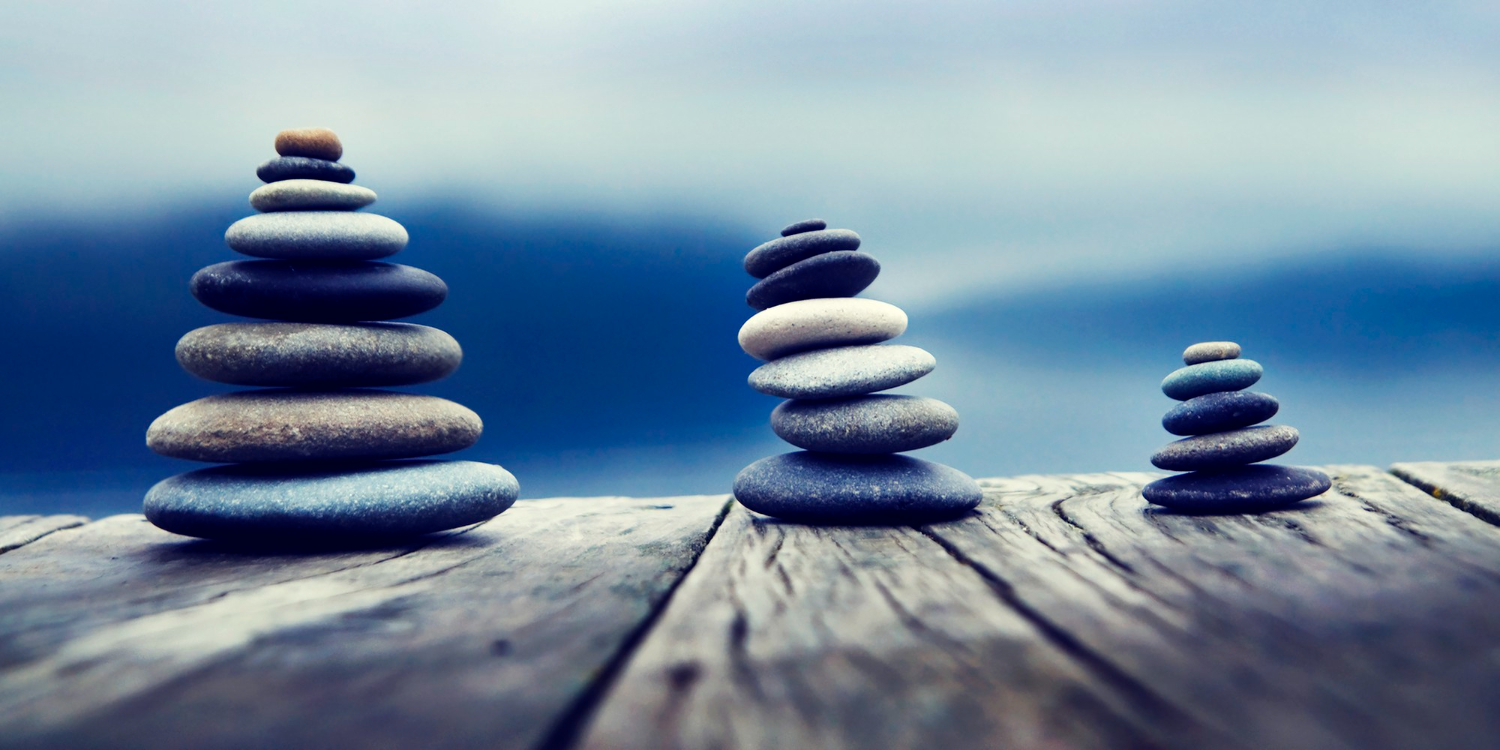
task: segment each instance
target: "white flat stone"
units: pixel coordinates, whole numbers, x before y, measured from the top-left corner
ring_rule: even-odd
[[[307,179],[289,179],[264,185],[250,194],[250,202],[253,208],[262,212],[271,212],[301,210],[353,210],[373,204],[377,197],[374,191],[364,187],[321,180]]]
[[[897,306],[875,300],[855,298],[827,298],[794,301],[765,310],[750,318],[740,329],[738,339],[743,350],[761,360],[770,361],[789,354],[814,349],[876,343],[894,338],[904,332],[908,323],[907,315]]]

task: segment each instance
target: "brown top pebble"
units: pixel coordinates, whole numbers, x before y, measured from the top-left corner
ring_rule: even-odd
[[[341,141],[332,130],[325,128],[298,128],[280,131],[275,138],[275,150],[282,156],[299,156],[332,161],[340,159],[343,153]]]

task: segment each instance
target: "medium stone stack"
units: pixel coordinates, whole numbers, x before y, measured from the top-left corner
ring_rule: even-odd
[[[1245,390],[1260,380],[1263,368],[1254,360],[1240,359],[1241,347],[1233,342],[1209,342],[1192,345],[1182,355],[1186,366],[1170,374],[1161,384],[1165,395],[1183,402],[1169,411],[1161,422],[1171,434],[1190,436],[1161,448],[1150,460],[1158,469],[1190,472],[1151,482],[1143,490],[1144,498],[1155,504],[1186,511],[1211,512],[1252,512],[1281,508],[1321,494],[1331,487],[1330,477],[1316,470],[1258,463],[1287,453],[1300,439],[1297,429],[1281,425],[1259,425],[1277,414],[1279,402],[1271,395]]]
[[[283,131],[275,140],[279,157],[263,163],[256,173],[265,184],[250,195],[251,205],[261,213],[235,222],[224,235],[230,248],[256,259],[212,264],[193,275],[190,290],[201,303],[220,312],[274,321],[218,324],[194,330],[178,341],[176,358],[188,372],[210,381],[268,388],[211,396],[174,408],[152,422],[146,444],[162,456],[234,464],[186,473],[160,482],[147,493],[144,511],[150,521],[163,529],[190,536],[263,540],[381,537],[429,533],[489,519],[513,504],[520,490],[514,476],[499,466],[467,461],[399,460],[445,453],[473,446],[482,431],[481,419],[466,407],[440,398],[372,388],[418,384],[443,378],[457,369],[463,356],[458,343],[441,329],[389,321],[434,309],[447,297],[444,281],[418,268],[377,261],[401,251],[409,239],[404,227],[387,217],[355,211],[376,202],[375,192],[352,184],[354,171],[340,162],[343,147],[332,130],[313,128]]]
[[[745,257],[745,269],[760,281],[747,292],[747,303],[759,311],[739,330],[739,343],[748,354],[767,362],[750,374],[749,383],[756,391],[788,399],[773,410],[770,423],[778,436],[803,450],[753,462],[735,478],[735,498],[749,509],[772,516],[812,522],[903,523],[953,516],[972,510],[982,498],[976,481],[951,467],[896,454],[930,446],[951,438],[959,423],[955,409],[936,399],[878,393],[919,379],[936,368],[933,356],[918,347],[880,344],[904,333],[908,318],[901,309],[880,301],[853,298],[876,279],[881,267],[876,259],[859,251],[860,237],[850,230],[828,228],[822,220],[806,220],[784,228],[781,237],[756,247]]]

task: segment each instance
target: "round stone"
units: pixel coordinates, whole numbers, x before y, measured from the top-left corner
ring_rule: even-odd
[[[1298,443],[1299,433],[1295,428],[1283,425],[1265,425],[1186,438],[1168,444],[1151,457],[1152,464],[1161,469],[1175,471],[1191,471],[1230,467],[1263,461],[1286,453]]]
[[[355,172],[349,167],[339,162],[299,156],[284,156],[266,161],[257,168],[256,175],[264,182],[268,183],[292,179],[307,179],[320,180],[350,184],[355,178]]]
[[[321,387],[382,386],[408,385],[442,379],[457,369],[462,359],[461,347],[453,337],[437,328],[405,323],[373,323],[346,325],[277,322],[219,324],[192,330],[176,346],[177,361],[191,374],[212,381],[239,385]]]
[[[294,321],[335,323],[388,320],[418,314],[439,306],[447,295],[445,282],[429,272],[403,265],[364,261],[335,262],[259,260],[225,262],[203,268],[193,276],[189,286],[194,297],[210,308],[233,315]]]
[[[275,138],[274,146],[277,153],[282,156],[295,157],[305,157],[336,162],[343,154],[343,148],[340,139],[331,129],[315,127],[282,130]]]
[[[734,481],[734,494],[739,503],[756,512],[793,521],[832,523],[911,523],[955,517],[973,510],[983,497],[976,481],[957,469],[901,455],[857,456],[796,452],[761,459],[742,470]]]
[[[1241,355],[1241,347],[1237,343],[1220,341],[1222,342],[1208,342],[1198,343],[1188,347],[1183,354],[1184,364],[1191,365],[1213,361],[1236,359]]]
[[[289,179],[263,185],[250,193],[250,204],[258,211],[269,212],[319,210],[350,211],[373,204],[377,200],[376,192],[364,187],[320,180],[300,179]]]
[[[1256,512],[1281,508],[1322,494],[1331,487],[1331,480],[1325,473],[1313,469],[1260,464],[1215,471],[1203,471],[1177,475],[1154,481],[1143,488],[1143,496],[1151,503],[1181,511],[1208,513]]]
[[[739,331],[738,340],[743,350],[756,358],[769,361],[797,352],[813,349],[875,343],[898,337],[907,327],[907,316],[900,308],[877,300],[849,298],[799,300],[762,311],[751,317]]]
[[[789,225],[782,229],[780,233],[783,237],[814,231],[826,229],[827,223],[821,219],[807,219]]]
[[[409,239],[406,230],[398,222],[377,214],[340,211],[302,211],[258,214],[243,218],[231,225],[224,236],[230,249],[250,256],[278,259],[336,260],[371,260],[393,255],[405,247]]]
[[[894,388],[919,379],[934,370],[937,362],[931,354],[917,347],[901,345],[870,345],[833,348],[791,355],[761,366],[749,375],[749,385],[760,393],[791,399],[825,399],[861,395]]]
[[[1261,365],[1253,360],[1245,359],[1234,359],[1208,362],[1180,368],[1169,375],[1162,381],[1161,388],[1165,395],[1180,401],[1211,393],[1241,390],[1258,382],[1263,373]]]
[[[445,399],[411,393],[351,390],[324,392],[269,390],[212,395],[174,408],[157,418],[147,430],[147,445],[155,452],[169,457],[211,462],[252,462],[400,458],[448,453],[472,446],[482,433],[482,421],[472,410]]]
[[[1175,406],[1163,417],[1162,424],[1168,432],[1178,435],[1203,435],[1258,424],[1269,419],[1279,411],[1279,402],[1269,394],[1247,391],[1230,391],[1208,394],[1190,399]]]
[[[800,448],[817,452],[851,454],[884,454],[915,450],[931,446],[951,438],[958,428],[958,414],[950,405],[936,399],[902,395],[869,395],[850,398],[827,400],[795,400],[783,402],[772,411],[771,420],[773,431],[784,440]]]
[[[763,278],[789,265],[823,253],[838,251],[858,250],[861,241],[859,235],[851,230],[839,229],[831,230],[821,229],[799,233],[769,241],[753,249],[744,259],[744,268],[754,277]]]
[[[870,285],[880,273],[880,264],[873,256],[855,251],[836,251],[815,256],[783,268],[755,284],[747,293],[746,300],[751,307],[761,310],[794,301],[823,298],[853,297]]]
[[[239,465],[208,468],[171,477],[155,485],[146,496],[143,510],[148,521],[169,532],[201,538],[230,539],[266,543],[352,540],[419,535],[465,526],[490,519],[510,507],[519,495],[519,485],[514,476],[499,466],[467,461],[414,460],[330,465]]]

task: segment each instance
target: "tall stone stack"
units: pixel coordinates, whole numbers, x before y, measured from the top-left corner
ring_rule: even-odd
[[[897,454],[934,445],[952,437],[959,423],[955,409],[936,399],[878,393],[919,379],[935,369],[935,357],[918,347],[882,344],[906,331],[908,317],[898,307],[874,300],[853,298],[876,279],[881,267],[875,258],[858,251],[861,241],[856,233],[813,219],[786,226],[780,237],[755,248],[745,257],[745,270],[760,280],[747,292],[747,303],[759,311],[739,331],[739,343],[748,354],[767,362],[750,374],[749,383],[756,391],[788,399],[771,413],[772,428],[779,437],[804,450],[761,459],[741,471],[733,484],[737,500],[751,510],[790,520],[843,523],[904,523],[959,515],[977,506],[982,492],[974,479],[950,467]]]
[[[223,323],[191,331],[177,343],[176,358],[187,371],[209,381],[262,388],[211,396],[176,407],[155,420],[147,431],[147,446],[164,456],[230,465],[189,472],[161,481],[146,494],[144,512],[151,522],[168,531],[195,537],[314,541],[423,534],[486,520],[509,508],[519,493],[516,478],[499,466],[467,461],[402,460],[465,449],[478,441],[483,423],[473,411],[441,398],[373,388],[416,384],[444,378],[458,368],[463,354],[455,339],[437,328],[389,321],[434,309],[447,297],[447,285],[433,274],[412,267],[377,261],[403,250],[409,237],[399,222],[357,210],[376,202],[375,192],[352,184],[355,172],[340,162],[343,146],[332,130],[312,128],[282,131],[274,141],[279,157],[263,163],[256,173],[265,184],[250,195],[251,205],[261,213],[235,222],[224,235],[229,248],[257,259],[222,262],[202,269],[191,278],[191,293],[204,305],[224,313],[272,321]]]
[[[1162,425],[1171,434],[1189,436],[1163,447],[1150,459],[1158,469],[1189,472],[1154,481],[1143,488],[1143,497],[1155,504],[1184,511],[1209,512],[1255,512],[1285,507],[1326,492],[1331,486],[1330,478],[1318,470],[1258,463],[1284,454],[1297,444],[1300,435],[1295,428],[1282,425],[1260,425],[1278,413],[1279,401],[1268,394],[1245,390],[1259,381],[1264,370],[1256,361],[1239,358],[1241,347],[1234,342],[1206,342],[1189,346],[1182,356],[1186,366],[1171,373],[1160,386],[1166,395],[1182,402],[1163,416]]]

